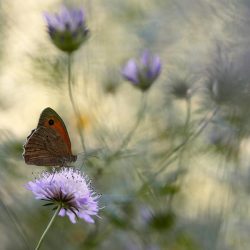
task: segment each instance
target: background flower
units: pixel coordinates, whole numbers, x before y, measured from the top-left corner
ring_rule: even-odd
[[[150,87],[152,85],[159,75],[161,71],[161,64],[159,56],[154,55],[150,54],[147,50],[141,56],[139,61],[138,62],[134,59],[130,59],[126,64],[122,70],[122,74],[124,78],[132,83],[137,87],[144,91],[148,90]]]
[[[67,9],[66,7],[62,7],[61,12],[57,14],[52,14],[46,13],[44,14],[46,22],[47,22],[48,32],[54,44],[60,49],[67,52],[71,52],[79,48],[84,41],[88,38],[89,32],[86,26],[85,14],[84,14],[83,10],[79,9]]]
[[[79,170],[75,170],[71,168],[63,168],[57,172],[53,173],[45,172],[39,178],[34,181],[29,182],[26,186],[28,190],[32,191],[36,198],[37,199],[48,201],[47,205],[53,205],[57,207],[61,205],[62,207],[59,213],[60,216],[68,216],[72,223],[75,223],[77,217],[84,219],[87,223],[95,223],[91,216],[97,215],[99,209],[97,200],[98,196],[91,190],[89,181],[87,179]]]

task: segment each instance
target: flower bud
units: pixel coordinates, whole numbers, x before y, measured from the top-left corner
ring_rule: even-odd
[[[141,56],[140,60],[138,62],[134,59],[130,59],[126,64],[122,70],[122,74],[125,79],[129,81],[135,86],[139,88],[143,91],[144,91],[148,90],[158,77],[160,75],[161,69],[161,65],[160,58],[157,56],[151,54],[147,51],[145,51]]]
[[[53,14],[45,13],[44,16],[47,23],[48,32],[52,41],[55,45],[57,47],[61,50],[67,52],[72,52],[78,49],[86,40],[89,36],[89,31],[86,25],[85,15],[82,9],[67,9],[66,7],[62,7],[61,12],[57,14]]]

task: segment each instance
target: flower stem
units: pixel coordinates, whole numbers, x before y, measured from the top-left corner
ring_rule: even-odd
[[[123,140],[120,146],[111,157],[112,158],[113,158],[119,154],[129,143],[132,137],[139,126],[144,116],[146,108],[146,94],[144,93],[142,93],[141,102],[137,117],[136,123],[134,125],[131,130]]]
[[[191,116],[191,98],[188,97],[185,99],[186,103],[186,116],[183,130],[184,138],[184,139],[188,139],[189,135],[189,128]],[[184,152],[186,148],[187,143],[183,145],[183,146],[180,150],[179,155],[177,155],[178,160],[178,164],[177,169],[180,173],[184,168],[183,164]],[[176,174],[173,179],[173,181],[177,181],[177,178],[180,186],[183,179],[183,175]],[[171,210],[173,200],[175,195],[175,193],[170,193],[169,196],[169,207]],[[185,159],[185,168],[187,168],[188,160],[189,159]],[[185,154],[187,154],[186,152]]]
[[[189,125],[191,113],[191,99],[192,98],[188,97],[186,99],[186,118],[184,126],[184,132],[187,132]]]
[[[164,158],[160,163],[159,165],[161,165],[160,169],[154,174],[154,177],[158,176],[170,163],[172,163],[171,159],[169,162],[171,162],[168,164],[166,164],[166,160],[167,160],[176,153],[184,147],[191,141],[195,140],[203,131],[216,115],[219,109],[217,106],[209,117],[206,116],[200,123],[199,128],[195,131],[189,134],[189,136],[182,142],[171,150]]]
[[[42,245],[43,240],[45,237],[50,228],[55,220],[55,219],[59,212],[62,207],[63,206],[59,205],[56,210],[48,225],[42,235],[35,249],[36,250],[40,249],[41,243]]]
[[[188,96],[186,99],[186,118],[185,120],[183,133],[184,135],[184,139],[188,139],[189,135],[188,136],[189,130],[189,126],[191,114],[191,100]],[[183,154],[185,149],[186,144],[180,149],[179,158],[179,169],[182,168],[182,162]]]
[[[82,119],[81,116],[79,109],[75,102],[73,95],[72,88],[71,66],[72,62],[72,53],[68,53],[68,87],[69,95],[72,107],[73,107],[73,111],[74,111],[77,122],[77,127],[81,142],[84,153],[86,151],[86,147],[85,146],[83,133],[79,123],[80,120],[80,124]]]

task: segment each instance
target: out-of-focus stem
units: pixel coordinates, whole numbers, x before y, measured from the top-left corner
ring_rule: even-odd
[[[191,114],[191,99],[192,98],[188,97],[186,99],[186,110],[187,108],[186,113],[186,118],[184,126],[184,132],[187,132],[189,125]]]
[[[35,250],[39,250],[44,238],[45,238],[45,237],[49,230],[55,220],[56,216],[59,214],[60,210],[62,207],[63,206],[59,205],[56,210],[54,214],[46,228],[41,237],[35,249]]]
[[[189,136],[189,126],[191,115],[191,99],[192,98],[188,97],[185,99],[186,103],[186,116],[183,131],[184,139],[187,139]],[[177,167],[179,171],[183,170],[183,164],[184,152],[186,148],[187,144],[186,142],[180,150],[179,154],[177,155],[178,159],[178,167]],[[169,208],[171,208],[173,199],[174,199],[174,193],[171,193],[169,196]],[[177,173],[174,177],[174,179],[176,182],[178,178],[179,184],[181,181],[183,176],[181,175],[180,177]],[[185,161],[185,166],[187,163],[187,161]]]
[[[72,58],[72,53],[69,53],[68,56],[68,87],[69,95],[72,107],[73,107],[73,111],[74,111],[77,122],[77,127],[78,131],[81,141],[82,146],[84,153],[86,150],[86,149],[84,141],[84,136],[81,128],[79,122],[80,120],[80,124],[82,119],[78,106],[75,102],[73,95],[72,88],[71,70]]]
[[[188,132],[189,130],[189,125],[191,114],[191,100],[188,96],[185,100],[186,102],[186,117],[184,125],[183,134],[184,134],[184,138],[187,139],[189,136]],[[181,168],[182,163],[182,159],[186,144],[180,149],[179,158],[179,168]]]
[[[137,119],[134,125],[130,131],[127,135],[123,140],[120,146],[111,157],[112,159],[116,157],[124,148],[126,148],[135,132],[139,126],[144,116],[146,108],[146,104],[147,94],[143,92],[141,98],[141,102],[137,117]]]
[[[182,149],[182,147],[186,146],[186,144],[193,140],[203,132],[203,131],[214,117],[218,111],[218,107],[214,109],[214,110],[208,119],[207,116],[200,122],[200,125],[198,129],[192,133],[190,133],[188,137],[181,143],[170,151],[167,155],[168,156],[164,157],[163,161],[161,161],[159,165],[161,166],[159,170],[154,174],[154,178],[155,177],[161,173],[169,164],[166,163],[166,159],[167,160],[180,150]],[[168,161],[172,163],[174,161]]]

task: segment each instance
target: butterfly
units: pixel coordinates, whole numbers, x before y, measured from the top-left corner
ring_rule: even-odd
[[[59,115],[51,108],[47,106],[42,112],[40,116],[38,124],[36,129],[32,130],[26,141],[24,145],[24,151],[23,156],[25,163],[30,165],[45,166],[67,166],[67,163],[74,162],[77,160],[77,156],[72,154],[71,148],[71,144],[69,136],[65,125],[63,121]]]

